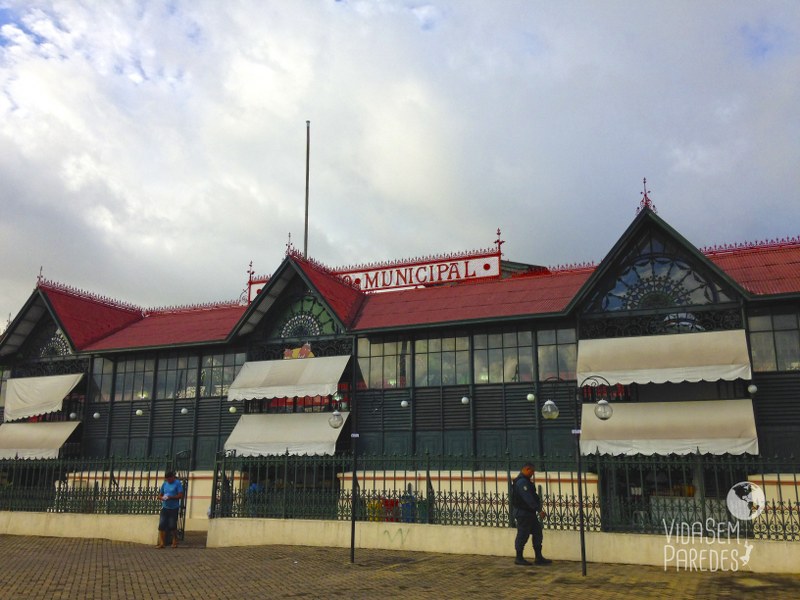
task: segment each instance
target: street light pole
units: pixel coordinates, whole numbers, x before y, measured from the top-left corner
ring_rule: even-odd
[[[351,432],[352,471],[351,496],[351,529],[350,552],[350,562],[354,564],[355,554],[355,541],[357,512],[359,501],[359,487],[357,475],[357,441],[360,435],[356,432]],[[341,396],[338,392],[332,397],[337,406],[327,421],[333,429],[340,429],[345,421],[338,409],[341,400]]]
[[[359,485],[357,475],[357,442],[359,434],[355,432],[351,432],[351,448],[353,461],[352,464],[352,491],[351,495],[352,499],[351,510],[351,531],[350,554],[350,562],[354,564],[355,552],[355,540],[356,530],[357,510],[359,503]]]
[[[582,465],[582,459],[580,445],[580,436],[581,432],[580,427],[572,430],[576,443],[576,454],[578,486],[578,501],[579,523],[580,548],[581,556],[581,567],[582,577],[587,575],[586,557],[585,540],[585,527],[583,505],[583,488]],[[580,393],[576,393],[576,411],[581,409]]]
[[[599,376],[589,376],[577,385],[575,396],[576,405],[575,428],[571,431],[575,438],[576,454],[576,464],[578,484],[578,507],[581,566],[582,577],[587,575],[585,540],[585,525],[583,499],[583,479],[582,456],[580,445],[580,438],[581,432],[579,421],[582,408],[582,390],[586,384],[596,389],[600,386],[611,386],[606,379]],[[596,418],[607,421],[613,415],[613,409],[605,398],[601,397],[596,403],[594,411]],[[556,419],[559,415],[559,410],[554,401],[549,399],[543,404],[541,412],[543,418],[549,420]],[[535,401],[535,395],[529,393],[528,400]]]

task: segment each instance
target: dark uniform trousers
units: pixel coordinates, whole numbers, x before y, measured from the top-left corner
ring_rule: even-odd
[[[516,521],[517,523],[517,535],[515,541],[515,549],[518,556],[522,556],[522,553],[529,537],[533,537],[533,546],[536,557],[541,554],[543,541],[543,535],[541,523],[535,514],[517,511]]]

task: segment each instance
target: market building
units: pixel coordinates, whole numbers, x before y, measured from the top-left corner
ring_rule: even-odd
[[[291,249],[270,277],[251,277],[242,300],[202,306],[148,310],[42,279],[0,339],[0,457],[51,457],[66,454],[105,457],[161,456],[189,450],[193,472],[211,470],[222,450],[244,456],[295,454],[331,455],[347,451],[356,430],[359,455],[509,458],[514,461],[572,455],[578,430],[582,455],[799,455],[800,440],[800,238],[700,249],[658,216],[646,194],[634,219],[599,264],[554,268],[504,261],[499,233],[494,247],[476,252],[343,268],[328,268]],[[614,417],[602,422],[591,413],[599,394],[610,402]],[[548,399],[559,405],[560,419],[546,420],[540,410]],[[346,419],[344,428],[332,430],[327,419],[337,409]],[[610,474],[599,494],[613,494],[617,483]],[[679,485],[698,484],[692,474]]]

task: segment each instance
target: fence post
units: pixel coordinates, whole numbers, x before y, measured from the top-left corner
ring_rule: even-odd
[[[506,456],[507,478],[507,493],[508,515],[508,526],[513,529],[516,525],[513,513],[513,508],[511,504],[512,492],[513,486],[511,472],[511,459],[508,447],[505,452]]]
[[[287,519],[287,504],[288,482],[289,460],[289,452],[287,447],[284,457],[284,475],[282,499],[282,518]]]
[[[706,502],[705,476],[702,455],[697,448],[697,467],[700,486],[701,512],[702,522],[705,526],[706,520],[707,509]]]
[[[427,515],[426,522],[430,524],[434,523],[435,497],[435,492],[432,484],[430,472],[430,453],[428,449],[426,449],[426,493]]]

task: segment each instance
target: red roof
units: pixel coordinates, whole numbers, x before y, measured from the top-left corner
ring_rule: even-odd
[[[43,294],[55,312],[64,331],[78,351],[83,350],[89,345],[142,319],[143,315],[140,309],[98,297],[52,282],[42,281],[37,288]]]
[[[412,290],[369,294],[354,327],[356,331],[386,328],[543,314],[563,311],[594,269],[577,269],[537,275]]]
[[[142,320],[86,348],[89,351],[165,346],[224,341],[242,316],[247,307],[239,305],[216,306],[159,312],[146,315]]]
[[[583,267],[521,275],[503,279],[435,287],[367,294],[349,285],[327,269],[299,256],[292,256],[294,262],[346,326],[354,332],[562,313],[596,267]],[[133,306],[90,295],[59,284],[40,282],[39,289],[51,305],[66,333],[80,352],[220,342],[226,341],[248,307],[230,303],[189,308],[148,312]],[[703,254],[752,294],[761,295],[800,293],[800,238],[775,242],[705,249]]]
[[[339,319],[346,327],[350,327],[357,312],[364,300],[366,295],[358,289],[346,283],[338,276],[328,271],[323,267],[312,262],[295,255],[293,257],[294,261],[336,314]]]
[[[800,290],[800,241],[796,241],[780,242],[727,249],[718,249],[706,251],[706,256],[720,268],[752,294],[761,295],[796,293]]]

